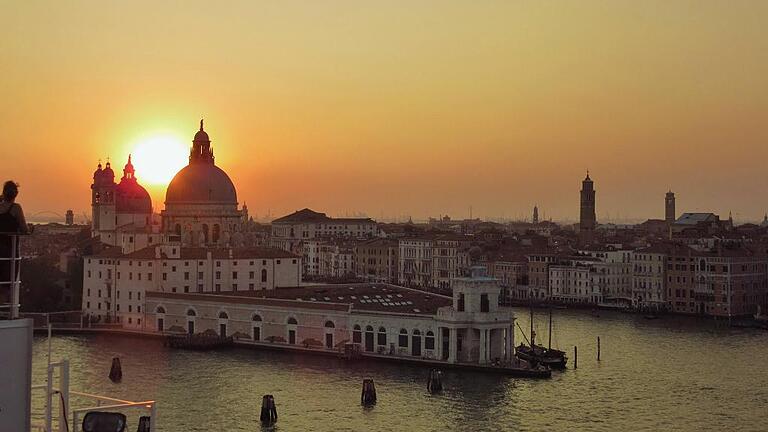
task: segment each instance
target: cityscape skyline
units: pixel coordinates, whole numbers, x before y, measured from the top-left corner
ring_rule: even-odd
[[[6,97],[0,108],[4,139],[16,149],[5,156],[4,173],[21,184],[20,200],[32,214],[44,211],[87,210],[87,201],[76,192],[87,186],[92,165],[109,156],[119,166],[146,139],[165,134],[174,137],[177,149],[189,146],[188,125],[202,116],[209,122],[219,162],[241,187],[240,197],[258,214],[282,214],[308,206],[332,214],[365,213],[372,217],[410,215],[417,219],[446,214],[466,218],[472,205],[475,215],[487,218],[528,216],[535,204],[555,220],[578,219],[578,182],[589,168],[598,186],[597,220],[663,217],[663,194],[670,188],[678,194],[679,211],[709,211],[747,221],[760,221],[768,206],[759,199],[768,184],[761,162],[768,154],[762,116],[768,103],[764,82],[768,66],[764,56],[763,19],[768,5],[760,2],[692,4],[677,2],[547,4],[490,2],[476,8],[459,3],[427,2],[405,9],[392,5],[367,6],[338,2],[336,7],[246,4],[231,9],[202,4],[181,8],[171,4],[152,5],[156,12],[148,16],[142,4],[94,8],[86,3],[40,7],[24,2],[2,6],[10,24],[1,31],[0,49],[8,59],[0,89]],[[148,186],[156,204],[162,204],[162,185]],[[137,164],[138,180],[148,178]]]

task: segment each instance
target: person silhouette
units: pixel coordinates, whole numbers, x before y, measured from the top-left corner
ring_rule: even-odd
[[[0,262],[0,282],[5,282],[6,284],[0,286],[3,290],[0,290],[0,303],[7,303],[6,293],[10,293],[10,286],[6,283],[12,281],[11,274],[11,263],[8,259],[12,254],[12,235],[19,234],[28,234],[29,230],[21,206],[15,202],[18,192],[18,184],[13,181],[6,181],[3,186],[2,195],[0,195],[0,258],[5,259]],[[20,252],[19,242],[16,242],[16,257]],[[17,266],[17,278],[19,266]]]

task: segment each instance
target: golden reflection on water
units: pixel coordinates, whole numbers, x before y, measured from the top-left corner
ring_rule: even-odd
[[[768,401],[768,373],[762,365],[768,357],[768,332],[728,329],[714,322],[691,318],[672,317],[648,321],[639,316],[602,311],[599,318],[583,311],[559,310],[555,312],[553,344],[569,352],[571,368],[574,344],[579,347],[579,369],[556,373],[551,380],[520,380],[489,374],[446,371],[444,377],[445,393],[433,396],[426,391],[427,369],[389,363],[358,362],[350,363],[330,358],[241,349],[206,353],[169,350],[156,340],[106,336],[56,336],[53,340],[54,360],[69,358],[72,370],[71,389],[133,400],[157,399],[160,431],[258,431],[261,396],[274,394],[279,416],[277,431],[382,431],[567,430],[571,431],[658,430],[700,431],[717,429],[766,430],[765,406]],[[362,379],[375,379],[379,402],[373,409],[363,409],[359,402]],[[43,383],[47,348],[44,337],[35,342],[34,382]],[[107,377],[113,356],[122,359],[123,381],[115,385]],[[536,326],[541,342],[547,342],[546,311],[537,311]],[[521,328],[529,328],[528,311],[517,310]],[[601,336],[601,362],[596,361],[596,336]],[[32,406],[38,413],[43,402],[38,392]],[[133,411],[128,430],[135,430],[138,413]],[[73,399],[73,407],[84,402]]]

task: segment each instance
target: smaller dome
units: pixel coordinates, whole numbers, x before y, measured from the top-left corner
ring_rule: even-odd
[[[150,196],[146,190],[133,179],[129,179],[123,178],[116,188],[116,209],[118,213],[133,213],[152,214],[152,202]]]
[[[205,131],[201,129],[195,135],[193,141],[202,142],[210,142],[209,136],[208,135]]]
[[[105,179],[109,179],[113,180],[114,178],[114,171],[112,170],[110,162],[107,162],[105,167],[102,173]]]
[[[204,130],[203,123],[203,119],[201,119],[200,122],[200,128],[197,132],[194,137],[193,142],[201,142],[210,143],[210,139],[208,135]]]
[[[94,172],[93,177],[94,180],[98,180],[102,175],[103,171],[102,168],[101,163],[99,163],[97,168]]]

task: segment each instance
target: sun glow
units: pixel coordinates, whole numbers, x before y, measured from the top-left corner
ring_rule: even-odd
[[[148,184],[163,185],[168,184],[175,174],[188,163],[188,148],[177,136],[167,135],[154,135],[140,140],[133,146],[132,155],[132,161],[136,171],[136,176],[139,181]]]

